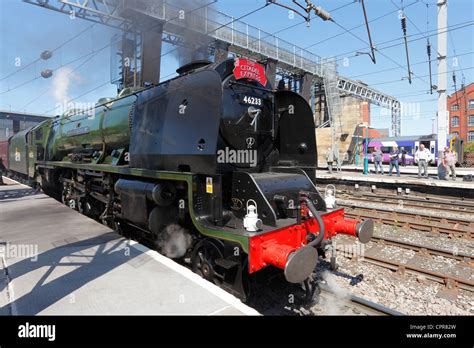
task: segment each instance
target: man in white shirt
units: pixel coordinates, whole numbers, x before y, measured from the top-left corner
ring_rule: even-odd
[[[431,159],[431,154],[429,150],[425,148],[424,144],[420,144],[420,148],[416,151],[415,156],[415,160],[418,164],[418,178],[423,177],[421,176],[428,177],[428,163]],[[424,175],[421,174],[423,168]]]

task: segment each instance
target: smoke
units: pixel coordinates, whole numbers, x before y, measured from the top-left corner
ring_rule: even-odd
[[[177,224],[171,224],[166,226],[158,239],[157,244],[161,252],[166,256],[170,258],[179,258],[185,255],[187,249],[191,246],[192,242],[192,236],[183,228]]]
[[[57,104],[66,105],[70,99],[69,92],[72,82],[80,82],[83,80],[82,77],[71,68],[69,67],[62,67],[54,73],[53,77],[51,94],[52,94]]]
[[[212,42],[214,38],[202,33],[211,32],[219,27],[214,20],[215,14],[214,9],[210,6],[206,6],[212,1],[208,0],[174,0],[173,5],[178,11],[178,19],[172,21],[168,24],[171,25],[178,22],[182,27],[177,33],[183,40],[183,45],[178,46],[177,50],[173,52],[180,65],[186,64],[196,60],[203,60],[209,58],[209,51],[208,47]]]
[[[329,289],[333,294],[335,296],[332,296],[321,298],[320,304],[325,310],[328,315],[339,315],[344,314],[346,310],[345,303],[349,302],[351,297],[350,293],[347,289],[341,288],[333,278],[330,272],[324,271],[321,276],[326,282]]]
[[[163,7],[163,0],[127,0],[125,3],[125,9],[122,15],[127,18],[140,21],[143,27],[143,31],[156,31],[158,22],[153,19],[161,18],[165,15],[166,21],[163,28],[164,32],[172,33],[179,37],[179,42],[169,50],[170,54],[178,61],[180,66],[195,60],[209,59],[209,51],[208,47],[214,39],[206,34],[220,27],[216,21],[217,12],[214,6],[211,6],[212,0],[178,0],[168,1]]]

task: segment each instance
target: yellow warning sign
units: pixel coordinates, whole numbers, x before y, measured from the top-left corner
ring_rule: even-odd
[[[206,180],[206,193],[208,193],[212,194],[213,192],[213,186],[212,177],[207,177]]]

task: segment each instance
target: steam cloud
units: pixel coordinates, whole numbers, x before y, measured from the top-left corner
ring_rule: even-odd
[[[331,277],[331,273],[327,271],[324,271],[321,276],[326,282],[329,288],[335,296],[328,297],[321,300],[320,304],[326,311],[328,315],[339,315],[344,314],[346,309],[344,304],[350,301],[351,295],[349,291],[345,289],[340,287],[335,280]]]
[[[51,92],[56,102],[63,105],[67,104],[70,99],[69,94],[69,90],[72,82],[81,82],[82,80],[81,76],[78,73],[74,72],[72,68],[68,67],[62,67],[53,75],[52,88]]]
[[[170,258],[179,258],[185,255],[187,249],[191,246],[192,242],[192,238],[190,234],[183,228],[177,224],[171,224],[166,226],[158,239],[157,244],[161,251],[164,255]]]

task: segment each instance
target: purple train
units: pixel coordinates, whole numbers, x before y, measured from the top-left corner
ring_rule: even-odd
[[[421,144],[424,144],[426,148],[430,150],[432,157],[431,165],[437,165],[438,158],[437,149],[437,137],[435,133],[430,135],[420,136],[402,136],[396,137],[374,138],[369,139],[368,148],[368,156],[370,164],[374,162],[373,153],[376,147],[380,148],[384,154],[383,159],[383,163],[389,163],[389,154],[393,146],[397,145],[400,151],[405,151],[405,165],[411,165],[415,164],[415,159],[414,161],[415,154]],[[448,146],[458,154],[458,157],[463,154],[462,147],[463,141],[455,134],[449,134],[447,140],[446,146]],[[457,163],[461,163],[463,159],[459,158]]]

